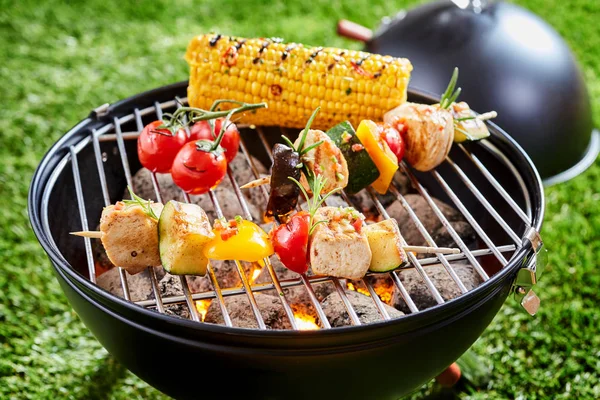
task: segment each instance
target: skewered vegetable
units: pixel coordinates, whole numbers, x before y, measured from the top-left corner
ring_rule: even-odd
[[[375,181],[379,175],[379,170],[365,149],[349,121],[344,121],[329,129],[326,133],[340,150],[348,166],[348,183],[345,189],[348,194],[355,194]]]
[[[293,181],[289,179],[291,177],[297,180],[301,179],[301,170],[297,166],[301,163],[299,153],[283,144],[278,143],[274,145],[272,153],[273,157],[272,175],[270,181],[271,188],[268,202],[266,210],[266,217],[286,215],[296,207],[300,190],[298,186]]]
[[[370,120],[363,120],[358,127],[356,133],[364,146],[367,152],[379,170],[379,176],[371,185],[378,193],[382,194],[386,193],[395,173],[398,168],[398,160],[387,144],[382,138],[376,123]]]
[[[132,275],[141,272],[149,266],[161,266],[161,261],[158,249],[158,217],[161,213],[164,204],[142,200],[132,193],[132,200],[127,200],[105,207],[102,212],[100,222],[101,241],[108,257],[113,264],[123,268]]]
[[[377,223],[366,225],[363,229],[367,237],[372,256],[369,270],[376,272],[386,272],[397,268],[403,265],[408,261],[407,256],[402,246],[402,241],[400,232],[397,223],[394,219],[388,219]]]
[[[274,251],[278,256],[283,265],[289,269],[297,273],[302,274],[306,273],[308,269],[308,245],[311,215],[308,212],[302,211],[293,215],[287,222],[274,228],[270,231],[269,236],[273,244]]]
[[[223,260],[237,260],[251,262],[261,261],[274,253],[273,246],[266,232],[253,222],[237,217],[229,221],[223,220],[216,220],[213,225],[214,238],[208,243],[204,249],[205,256],[210,259]]]
[[[152,122],[144,127],[137,140],[137,147],[138,157],[142,166],[153,172],[164,173],[168,173],[171,169],[174,160],[178,152],[184,145],[187,141],[187,136],[185,130],[180,127],[175,127],[171,130],[164,128],[158,128],[163,125],[163,121],[158,120]]]
[[[183,203],[172,200],[167,202],[160,216],[158,224],[159,246],[160,258],[164,269],[171,274],[180,275],[197,275],[202,276],[206,274],[208,259],[204,254],[204,248],[214,237],[208,218],[204,210],[196,204]]]
[[[323,109],[313,124],[316,129],[326,129],[347,119],[356,127],[362,119],[381,120],[385,112],[405,102],[412,65],[409,60],[351,50],[306,46],[295,43],[284,43],[279,39],[257,38],[248,39],[210,34],[196,36],[190,41],[185,56],[190,68],[190,82],[188,88],[188,100],[192,107],[208,108],[217,98],[228,98],[250,102],[269,102],[269,112],[262,110],[243,116],[242,122],[258,125],[276,125],[299,128],[303,127],[307,117],[318,105]]]
[[[490,133],[486,125],[483,120],[496,117],[496,113],[492,112],[480,115],[476,115],[470,108],[466,102],[460,102],[458,103],[454,103],[449,107],[454,119],[454,142],[470,141],[483,139],[490,136]]]

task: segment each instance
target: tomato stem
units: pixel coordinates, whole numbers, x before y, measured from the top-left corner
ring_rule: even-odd
[[[221,125],[221,128],[219,134],[215,140],[214,139],[213,145],[210,150],[210,152],[212,152],[218,149],[221,142],[224,136],[225,131],[228,127],[231,116],[234,114],[235,109],[232,109],[226,116],[224,120]]]

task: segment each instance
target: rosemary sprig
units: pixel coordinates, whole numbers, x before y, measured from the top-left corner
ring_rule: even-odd
[[[152,201],[143,199],[134,193],[130,186],[126,186],[132,199],[127,199],[122,201],[127,205],[137,205],[141,206],[145,214],[154,219],[158,221],[158,217],[155,213],[151,206]]]
[[[461,88],[455,89],[458,77],[458,71],[459,71],[457,67],[455,67],[450,81],[445,91],[441,97],[440,102],[440,107],[443,109],[447,109],[452,103],[456,101],[461,92]]]
[[[287,177],[291,180],[296,183],[299,187],[306,200],[310,219],[309,235],[311,235],[318,224],[326,222],[326,220],[322,220],[315,222],[314,219],[316,213],[320,206],[325,202],[328,197],[337,192],[343,189],[339,187],[332,190],[323,196],[320,195],[327,182],[327,179],[320,175],[310,176],[310,179],[307,178],[313,196],[310,197],[301,183],[293,177]]]

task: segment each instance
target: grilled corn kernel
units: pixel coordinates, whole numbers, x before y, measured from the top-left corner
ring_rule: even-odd
[[[384,113],[406,101],[407,91],[412,65],[407,59],[384,56],[358,51],[331,48],[311,47],[293,43],[284,43],[280,40],[259,38],[248,39],[210,34],[193,37],[187,48],[186,59],[190,67],[190,77],[188,89],[188,99],[190,106],[208,109],[216,99],[228,99],[249,102],[266,102],[269,108],[243,114],[241,122],[256,125],[276,125],[293,128],[303,128],[316,106],[322,107],[312,126],[316,129],[326,129],[343,120],[348,120],[357,127],[362,119],[382,120]],[[234,106],[223,104],[223,108]]]

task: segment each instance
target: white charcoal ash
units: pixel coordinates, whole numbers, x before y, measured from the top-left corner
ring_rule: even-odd
[[[435,306],[437,303],[418,271],[413,268],[401,270],[398,275],[408,293],[418,309],[421,310]],[[444,300],[447,301],[459,296],[463,293],[443,265],[431,265],[423,267],[433,284],[437,289]],[[451,266],[468,291],[482,284],[481,277],[470,264],[452,263]],[[404,312],[409,313],[410,311],[402,297],[399,289],[394,285],[391,304],[396,308]]]

